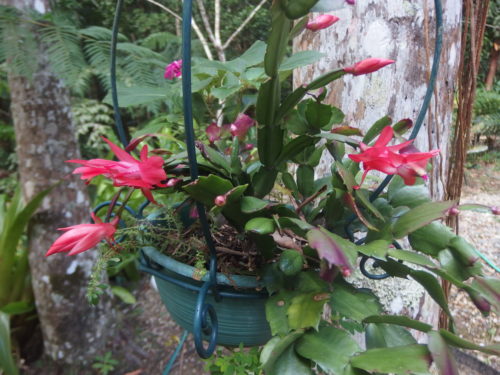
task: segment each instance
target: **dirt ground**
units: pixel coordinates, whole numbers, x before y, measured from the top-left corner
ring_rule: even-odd
[[[171,320],[149,278],[146,276],[134,292],[138,302],[132,306],[116,302],[118,328],[116,334],[110,339],[103,354],[109,352],[111,358],[119,362],[107,375],[152,375],[161,374],[170,356],[175,349],[183,331]],[[453,289],[450,298],[450,306],[456,318],[456,326],[458,334],[463,337],[482,344],[500,343],[500,332],[499,317],[493,314],[485,319],[467,299],[464,293]],[[470,241],[496,264],[500,265],[500,217],[472,212],[467,212],[460,215],[460,234]],[[462,203],[471,202],[500,206],[500,171],[491,165],[480,169],[471,169],[467,171]],[[460,373],[466,375],[477,375],[500,374],[500,363],[499,359],[474,352],[469,352],[465,355],[458,355],[461,368]],[[204,369],[205,362],[197,357],[191,336],[189,336],[171,374],[173,375],[208,374]],[[42,360],[25,368],[24,375],[82,375],[105,374],[87,366],[83,369],[79,368],[71,369],[67,367],[60,368],[49,360]],[[473,358],[477,358],[489,366],[484,368]],[[491,268],[485,267],[489,274],[495,273]]]

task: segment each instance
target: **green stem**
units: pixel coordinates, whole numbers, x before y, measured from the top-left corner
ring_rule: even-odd
[[[130,189],[127,193],[124,200],[115,215],[120,217],[127,203],[131,197],[131,196],[135,190],[134,188],[130,188]]]

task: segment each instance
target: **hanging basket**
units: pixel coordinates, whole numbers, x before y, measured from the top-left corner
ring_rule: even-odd
[[[218,333],[216,341],[218,345],[231,346],[256,346],[265,344],[271,337],[270,328],[265,316],[265,303],[268,297],[267,293],[257,291],[263,287],[254,276],[225,275],[217,273],[217,289],[221,298],[217,303],[212,293],[208,294],[205,303],[213,306],[217,317]],[[154,247],[146,247],[142,249],[144,261],[141,265],[142,270],[153,274],[162,300],[174,321],[189,332],[193,333],[197,300],[201,289],[208,275],[200,280],[194,279],[199,272],[193,267],[177,261],[159,252]],[[208,340],[209,333],[203,337]]]

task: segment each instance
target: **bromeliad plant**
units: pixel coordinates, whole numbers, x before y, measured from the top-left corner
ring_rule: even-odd
[[[262,350],[261,363],[266,374],[327,372],[332,374],[407,373],[428,373],[432,361],[442,374],[458,374],[449,346],[499,354],[499,347],[474,345],[453,334],[453,321],[439,277],[465,291],[484,315],[500,308],[500,281],[484,276],[475,248],[437,220],[465,209],[499,210],[476,206],[458,206],[456,201],[431,202],[425,185],[426,163],[439,151],[420,152],[403,136],[413,125],[408,119],[393,123],[389,117],[380,118],[364,135],[357,127],[345,125],[342,111],[324,102],[328,84],[347,75],[369,74],[391,64],[392,60],[370,58],[344,68],[329,72],[285,95],[282,89],[286,78],[301,61],[310,62],[312,54],[298,54],[285,59],[290,40],[306,28],[313,32],[333,24],[337,19],[325,15],[309,22],[308,13],[318,0],[275,0],[272,7],[272,28],[263,60],[257,57],[264,44],[253,45],[252,52],[227,63],[203,62],[194,67],[193,78],[198,126],[206,125],[206,142],[197,142],[200,177],[194,181],[189,180],[185,150],[175,154],[159,149],[151,151],[167,157],[150,156],[147,145],[143,147],[138,159],[131,154],[144,137],[133,140],[126,151],[106,140],[119,161],[98,159],[70,161],[83,165],[74,171],[88,181],[99,174],[112,179],[115,186],[141,190],[161,213],[143,230],[115,229],[125,205],[109,209],[105,219],[116,218],[110,223],[97,222],[68,228],[47,253],[85,251],[104,239],[108,242],[106,252],[117,256],[132,240],[139,246],[150,244],[158,245],[170,238],[174,244],[167,251],[192,242],[191,256],[199,267],[205,249],[198,237],[195,202],[201,203],[207,208],[216,239],[242,247],[235,251],[221,245],[216,247],[221,253],[240,254],[240,273],[252,272],[262,278],[269,295],[266,311],[273,337]],[[432,326],[404,316],[386,315],[374,291],[355,287],[350,276],[358,268],[371,277],[411,278],[421,285],[449,317],[451,330],[434,330]],[[161,203],[171,192],[182,198],[171,213],[189,209],[192,223],[186,227],[170,224]],[[394,177],[386,190],[378,191],[378,184],[364,180],[372,169]],[[333,158],[330,174],[318,177],[314,169],[326,152]],[[177,61],[166,69],[165,77],[177,85],[183,62]],[[428,344],[418,344],[407,329],[425,332]],[[355,331],[365,333],[365,349],[353,337]],[[366,268],[366,259],[376,260],[371,272]],[[400,143],[389,145],[395,138]],[[124,240],[116,244],[115,237]]]

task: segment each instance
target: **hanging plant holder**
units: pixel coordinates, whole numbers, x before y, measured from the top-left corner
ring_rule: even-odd
[[[210,256],[208,273],[200,279],[194,276],[197,270],[160,253],[152,247],[146,247],[141,250],[140,269],[154,275],[162,300],[175,321],[186,330],[164,373],[168,374],[188,332],[193,334],[197,353],[201,358],[209,358],[213,353],[217,344],[229,346],[237,346],[242,343],[247,346],[261,345],[267,342],[272,335],[265,315],[265,303],[268,296],[262,284],[254,277],[217,274],[217,257],[204,206],[197,202],[198,216]],[[182,48],[182,85],[184,122],[191,181],[197,180],[199,176],[196,155],[193,123],[191,81],[191,34],[192,0],[183,0]],[[433,64],[426,94],[419,114],[410,137],[411,140],[416,137],[422,125],[434,90],[442,46],[442,8],[440,0],[435,0],[436,22],[436,37]],[[111,70],[111,85],[116,124],[121,142],[126,146],[128,142],[119,113],[115,71],[118,24],[122,6],[122,0],[118,0],[113,27]],[[361,259],[360,269],[363,275],[372,279],[382,279],[390,276],[384,273],[374,274],[365,269],[365,265],[369,259],[375,261],[374,266],[378,267],[375,259],[365,255]],[[353,215],[346,221],[344,229],[350,240],[361,245],[365,239],[356,241],[350,228],[357,216]],[[374,201],[389,183],[393,176],[388,176],[370,196],[370,201]],[[268,75],[273,75],[276,68],[273,64],[264,64]],[[143,206],[135,216],[142,219]],[[275,160],[271,158],[265,165],[272,164]],[[394,247],[401,248],[396,241]],[[276,77],[265,83],[273,82]],[[290,12],[294,9],[290,4]],[[296,18],[304,16],[300,13]],[[288,19],[282,22],[292,22]]]
[[[232,275],[228,276],[218,273],[217,277],[218,293],[221,300],[217,301],[211,292],[207,294],[204,302],[199,306],[210,306],[214,307],[201,312],[202,339],[211,341],[211,335],[216,332],[215,342],[219,345],[228,346],[256,346],[265,344],[271,337],[271,332],[265,314],[266,292],[256,292],[257,289],[263,290],[263,286],[255,277]],[[198,300],[199,294],[207,278],[199,280],[195,278],[198,272],[195,268],[175,260],[150,247],[142,248],[144,259],[150,264],[141,263],[140,269],[155,276],[156,284],[162,300],[174,321],[189,332],[193,333],[198,320],[194,319],[197,313]]]

